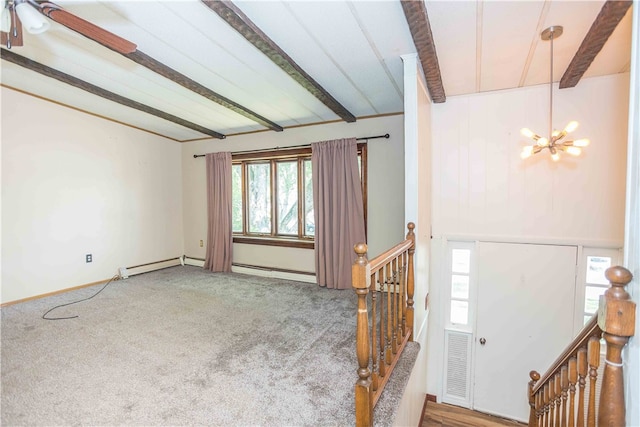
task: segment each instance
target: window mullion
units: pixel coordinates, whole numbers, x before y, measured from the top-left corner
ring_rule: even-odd
[[[300,240],[303,236],[304,224],[305,220],[304,215],[305,209],[305,205],[304,188],[305,184],[304,179],[303,166],[304,158],[298,156],[297,163],[297,169],[298,201],[298,237]]]
[[[243,216],[242,221],[242,235],[247,235],[248,231],[248,208],[247,210],[248,202],[248,179],[247,174],[248,174],[246,162],[242,161],[241,164],[241,177],[242,199],[242,212]]]
[[[270,162],[271,173],[270,174],[271,203],[271,237],[277,236],[278,232],[277,228],[278,226],[278,207],[277,176],[277,161],[272,159]]]

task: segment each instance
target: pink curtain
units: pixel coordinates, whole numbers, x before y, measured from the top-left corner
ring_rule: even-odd
[[[230,272],[232,261],[232,162],[231,153],[227,152],[206,154],[207,203],[208,217],[207,247],[204,268],[214,272]]]
[[[321,286],[338,289],[351,289],[351,267],[355,257],[353,248],[355,244],[365,242],[365,228],[362,190],[357,159],[357,143],[355,138],[330,141],[325,141],[312,144],[312,169],[315,224],[315,259],[317,283]]]

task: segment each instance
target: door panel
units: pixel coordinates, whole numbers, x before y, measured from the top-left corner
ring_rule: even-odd
[[[474,346],[475,358],[474,409],[524,421],[528,421],[529,409],[526,391],[530,371],[535,369],[542,374],[572,339],[577,248],[573,246],[540,245],[480,242],[478,246],[478,293],[476,331]]]

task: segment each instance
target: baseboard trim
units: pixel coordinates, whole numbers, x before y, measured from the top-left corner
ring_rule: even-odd
[[[57,295],[76,290],[93,286],[103,284],[113,279],[106,279],[98,281],[85,284],[59,290],[43,294],[41,294],[21,299],[7,302],[0,304],[0,308],[2,308],[13,305],[43,298]]]
[[[291,280],[309,283],[316,283],[316,278],[315,273],[269,267],[257,266],[245,264],[233,263],[232,268],[233,272],[248,274],[257,276],[274,278],[286,280]]]
[[[310,272],[272,267],[261,266],[241,263],[232,263],[232,272],[252,275],[264,277],[278,278],[278,279],[299,281],[309,283],[316,283],[316,277],[314,272]],[[193,257],[185,255],[183,259],[185,265],[204,267],[205,260],[201,258]]]
[[[182,257],[176,257],[169,259],[137,265],[136,266],[126,267],[129,276],[145,273],[158,270],[175,266],[181,265],[182,261]]]
[[[127,267],[129,276],[145,273],[171,267],[176,266],[181,264],[181,257],[177,257],[154,262],[153,262]],[[20,303],[31,301],[68,292],[105,283],[113,279],[114,278],[110,278],[89,283],[62,289],[17,300],[7,302],[0,304],[0,308]]]
[[[437,398],[436,396],[431,394],[427,394],[426,396],[426,400],[429,401],[436,403],[437,403]]]
[[[266,271],[271,271],[283,273],[289,273],[293,274],[302,275],[315,276],[315,272],[300,271],[300,270],[285,269],[274,267],[270,267],[238,263],[232,263],[232,266],[237,267],[254,269]]]
[[[419,422],[418,427],[420,427],[423,425],[424,421],[424,417],[427,405],[427,403],[429,400],[429,394],[426,394],[425,397],[423,404]]]

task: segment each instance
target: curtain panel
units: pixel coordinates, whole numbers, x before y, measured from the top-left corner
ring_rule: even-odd
[[[365,228],[362,190],[357,157],[357,142],[355,138],[325,141],[312,144],[312,171],[315,229],[315,261],[317,282],[320,286],[336,289],[351,289],[351,267],[355,257],[353,248],[355,244],[365,242]]]
[[[214,272],[230,272],[232,261],[232,160],[230,152],[222,152],[218,153],[209,153],[205,155],[206,166],[208,225],[206,254],[204,268]]]

